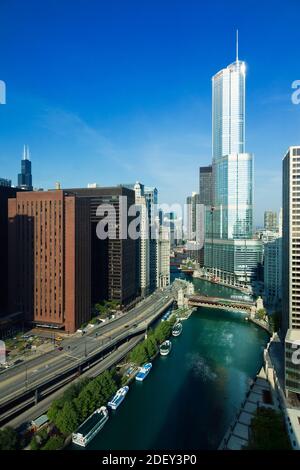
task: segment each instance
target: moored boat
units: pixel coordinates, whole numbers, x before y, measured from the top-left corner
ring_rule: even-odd
[[[136,378],[137,381],[142,381],[146,378],[150,371],[152,367],[152,363],[145,363],[140,369],[138,373],[135,378]]]
[[[170,340],[165,340],[160,346],[159,350],[161,355],[164,356],[168,355],[170,353],[172,346],[172,344]]]
[[[116,410],[120,404],[121,404],[129,390],[129,388],[128,386],[124,386],[118,390],[114,396],[108,403],[108,405],[111,409]]]
[[[72,442],[77,445],[84,447],[86,447],[89,443],[96,435],[102,428],[105,424],[109,417],[107,408],[103,405],[102,407],[93,412],[79,427],[76,432],[72,434]]]
[[[176,337],[180,335],[182,332],[183,326],[181,322],[176,322],[178,323],[175,323],[172,329],[172,336]]]

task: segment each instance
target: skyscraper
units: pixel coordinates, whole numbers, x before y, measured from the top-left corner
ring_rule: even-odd
[[[277,213],[272,211],[265,211],[264,214],[264,229],[270,231],[276,232],[278,230],[278,226]]]
[[[139,211],[140,221],[140,225],[139,232],[140,230],[139,247],[139,267],[140,283],[141,295],[144,296],[148,294],[150,286],[150,243],[149,238],[148,207],[149,205],[146,199],[144,191],[144,185],[138,182],[136,182],[134,186],[135,196],[135,204]]]
[[[213,190],[212,169],[212,165],[208,165],[210,166],[203,166],[199,168],[199,202],[200,204],[204,204],[206,206],[211,206],[213,203]]]
[[[6,179],[4,178],[0,178],[0,186],[5,187],[11,187],[11,180]]]
[[[8,250],[8,199],[16,196],[17,189],[0,183],[0,316],[8,312],[8,267],[9,263]]]
[[[29,150],[28,146],[24,145],[23,156],[22,160],[21,161],[21,173],[18,174],[18,187],[21,189],[28,189],[26,190],[32,191],[33,187],[32,186],[32,168],[30,159]]]
[[[297,352],[297,343],[299,349],[300,339],[300,234],[300,217],[299,213],[300,203],[300,146],[289,148],[283,160],[283,217],[282,250],[283,254],[282,267],[282,329],[285,336],[285,386],[287,394],[292,393],[300,393],[300,366],[299,362],[292,359],[300,356]]]
[[[145,187],[144,192],[147,203],[148,211],[149,229],[150,233],[149,240],[149,251],[150,273],[150,290],[152,291],[156,289],[157,285],[157,278],[158,244],[158,229],[156,221],[157,214],[158,196],[158,192],[157,188],[153,187]],[[156,236],[153,235],[156,234]]]
[[[236,61],[220,71],[212,78],[212,98],[213,102],[212,106],[213,120],[212,128],[213,158],[215,159],[232,154],[243,154],[245,151],[245,73],[246,67],[244,61],[240,61],[238,55],[238,37],[237,35],[236,50]]]
[[[238,38],[237,36],[236,61],[220,71],[212,78],[212,132],[213,154],[212,170],[213,188],[213,208],[206,208],[206,224],[205,265],[216,275],[225,280],[247,282],[256,275],[256,268],[262,257],[262,247],[260,242],[252,240],[253,230],[253,155],[245,152],[245,85],[246,69],[245,62],[239,60],[238,53]]]
[[[128,208],[135,205],[135,192],[124,187],[120,186],[116,187],[86,188],[75,188],[64,190],[69,194],[73,194],[81,198],[88,199],[90,206],[91,248],[91,267],[92,305],[103,300],[115,300],[121,305],[128,306],[130,303],[135,302],[139,292],[139,282],[137,266],[138,262],[138,241],[129,237],[122,238],[121,234],[125,232],[127,235],[129,225],[136,218],[130,215],[123,221],[122,215],[125,211],[122,201],[126,199]],[[100,240],[97,235],[97,226],[101,220],[106,219],[105,214],[98,215],[98,209],[108,204],[113,207],[117,218],[120,219],[116,226],[110,216],[111,224],[112,228],[116,228],[116,234]]]
[[[69,332],[73,332],[83,323],[91,319],[91,255],[89,213],[89,202],[60,190],[43,192],[21,191],[17,192],[15,198],[8,200],[9,268],[9,305],[12,312],[23,312],[25,322],[44,326],[64,329]]]

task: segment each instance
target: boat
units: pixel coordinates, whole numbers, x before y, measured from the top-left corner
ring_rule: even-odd
[[[121,404],[129,390],[129,388],[128,386],[124,386],[118,390],[114,396],[111,401],[108,402],[108,405],[111,409],[116,410],[120,404]]]
[[[183,326],[181,322],[176,322],[178,323],[175,323],[172,329],[172,336],[176,337],[180,335],[182,332]]]
[[[142,381],[146,378],[150,371],[152,367],[152,363],[145,363],[140,369],[138,373],[135,378],[136,378],[137,381]]]
[[[103,406],[92,413],[79,427],[76,432],[72,434],[72,442],[77,445],[82,447],[86,447],[89,443],[97,434],[101,430],[105,424],[109,417],[107,407]]]
[[[172,346],[172,344],[170,340],[165,340],[160,346],[159,350],[161,355],[164,356],[168,355],[170,353]]]

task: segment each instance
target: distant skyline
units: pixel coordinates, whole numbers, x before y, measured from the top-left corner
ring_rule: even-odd
[[[0,7],[2,23],[0,33],[0,79],[5,81],[7,89],[6,104],[0,106],[0,177],[11,179],[16,185],[24,143],[30,147],[34,187],[54,188],[57,180],[64,187],[86,186],[93,182],[106,186],[140,180],[145,185],[158,187],[160,203],[184,203],[187,196],[198,189],[199,166],[210,165],[212,152],[211,107],[211,79],[214,74],[235,60],[235,33],[239,28],[239,57],[246,62],[247,72],[246,116],[246,150],[254,153],[255,183],[255,224],[263,224],[264,210],[279,210],[281,203],[281,161],[289,145],[300,145],[300,105],[291,104],[292,82],[300,79],[299,52],[300,35],[299,26],[300,5],[298,0],[272,1],[272,9],[269,0],[255,1],[216,0],[212,3],[187,0],[118,1],[102,2],[91,0],[66,1],[2,0]]]

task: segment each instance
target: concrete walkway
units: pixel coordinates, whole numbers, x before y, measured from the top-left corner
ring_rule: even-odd
[[[263,367],[251,385],[248,391],[245,399],[233,422],[230,426],[221,443],[218,450],[241,450],[248,444],[249,436],[249,429],[251,425],[252,418],[253,418],[258,407],[262,406],[275,409],[274,400],[270,385],[267,379]],[[265,404],[264,395],[267,391],[272,398],[272,404]]]

